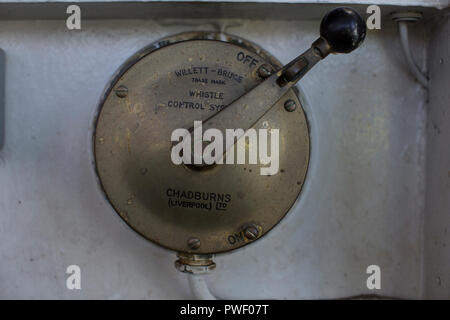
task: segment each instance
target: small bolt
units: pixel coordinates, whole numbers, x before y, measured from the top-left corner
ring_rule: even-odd
[[[260,66],[258,70],[258,73],[261,78],[268,78],[273,72],[273,67],[271,65],[267,64],[264,64]]]
[[[126,86],[122,85],[120,85],[120,86],[116,88],[115,92],[117,96],[117,97],[121,98],[125,98],[128,94],[128,88]]]
[[[200,239],[196,237],[193,237],[188,239],[187,244],[190,249],[198,249],[200,247],[201,243]]]
[[[296,108],[296,102],[294,100],[290,99],[285,102],[284,107],[286,111],[291,112],[295,110]]]
[[[254,240],[258,237],[259,233],[258,229],[255,225],[251,225],[247,227],[246,226],[244,233],[246,238],[250,240]]]

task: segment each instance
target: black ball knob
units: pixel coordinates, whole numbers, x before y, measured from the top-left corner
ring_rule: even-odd
[[[349,53],[358,47],[363,41],[366,35],[366,25],[363,19],[353,8],[341,7],[328,12],[322,20],[320,28],[320,35],[328,42],[331,47],[332,52],[339,53]]]

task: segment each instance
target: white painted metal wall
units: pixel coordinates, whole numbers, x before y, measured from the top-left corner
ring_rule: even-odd
[[[443,149],[448,138],[448,128],[440,122],[441,135],[435,139],[432,128],[426,131],[427,110],[432,105],[431,117],[438,119],[450,102],[442,80],[432,89],[428,106],[426,91],[409,75],[398,40],[397,30],[394,22],[384,21],[382,30],[370,31],[363,47],[351,54],[327,58],[302,80],[301,87],[306,97],[305,107],[311,126],[312,156],[306,185],[294,209],[275,229],[260,241],[235,252],[216,257],[217,270],[207,277],[213,292],[222,297],[235,298],[330,298],[375,293],[366,288],[366,267],[377,263],[382,269],[382,290],[376,294],[410,298],[421,298],[424,292],[437,297],[449,297],[449,291],[430,284],[437,275],[448,285],[448,275],[443,276],[450,261],[444,246],[437,251],[432,247],[435,234],[443,244],[447,236],[441,229],[450,220],[445,213],[448,178],[435,181],[426,172],[447,170],[449,154],[433,152],[432,161],[424,162],[431,149],[425,143]],[[220,29],[257,43],[285,63],[308,47],[317,36],[320,21],[255,19],[222,19],[214,17],[204,20],[84,20],[81,31],[67,31],[64,20],[0,20],[0,46],[6,53],[6,124],[5,145],[0,155],[0,298],[190,298],[186,277],[172,267],[175,255],[140,238],[115,213],[104,199],[95,182],[89,145],[93,112],[110,77],[126,58],[145,45],[164,36],[184,31]],[[422,22],[412,28],[411,39],[416,58],[422,67],[426,67],[429,32]],[[67,291],[65,268],[71,264],[80,265],[82,272],[82,290]],[[449,80],[435,61],[440,57],[432,53],[429,61],[438,79]],[[447,22],[434,36],[444,40],[449,31]],[[448,46],[436,40],[428,52],[441,48],[448,55]],[[429,210],[434,195],[443,201]],[[424,273],[428,262],[440,270]],[[434,215],[424,232],[424,219],[430,216]]]
[[[431,81],[431,87],[429,97],[427,129],[427,177],[426,181],[427,191],[425,218],[425,250],[424,255],[425,267],[425,296],[432,298],[450,298],[450,218],[449,214],[450,204],[450,150],[449,146],[450,132],[450,93],[448,89],[450,84],[450,22],[448,13],[432,31],[432,35],[429,47],[430,56],[428,61]]]

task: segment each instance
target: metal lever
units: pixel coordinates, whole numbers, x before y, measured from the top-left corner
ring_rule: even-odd
[[[330,11],[322,20],[320,28],[320,33],[321,37],[314,42],[308,50],[292,61],[283,68],[283,72],[278,81],[279,85],[283,86],[289,83],[295,84],[299,80],[318,62],[326,57],[331,53],[348,53],[358,48],[365,38],[366,34],[366,24],[359,14],[354,9],[341,7]]]
[[[366,34],[366,23],[354,9],[342,7],[333,10],[326,14],[321,23],[320,30],[320,38],[315,41],[309,49],[255,87],[224,108],[202,121],[203,131],[212,128],[220,129],[224,134],[226,128],[242,128],[244,132],[253,126],[263,115],[267,113],[278,100],[308,72],[318,62],[323,59],[331,53],[348,53],[358,48],[365,38]],[[193,163],[197,166],[206,166],[200,163],[201,155],[193,151]],[[224,153],[235,144],[225,144]],[[195,128],[191,127],[189,131],[194,142],[193,132]]]

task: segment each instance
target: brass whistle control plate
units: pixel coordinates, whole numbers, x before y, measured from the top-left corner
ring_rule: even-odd
[[[202,170],[198,170],[182,165],[174,165],[170,156],[172,131],[177,128],[186,128],[192,126],[194,120],[201,120],[216,112],[263,81],[261,66],[265,65],[277,70],[282,65],[258,46],[242,39],[220,33],[206,32],[190,32],[166,38],[140,51],[122,66],[106,91],[98,109],[93,140],[96,170],[104,193],[113,207],[128,225],[144,237],[162,246],[178,252],[205,254],[224,252],[238,248],[258,239],[270,230],[285,216],[299,196],[308,168],[310,145],[307,121],[295,88],[290,90],[255,124],[253,128],[279,129],[279,169],[277,174],[266,176],[259,174],[262,164],[218,165]],[[249,225],[256,227],[256,236],[250,237],[244,232]],[[294,110],[286,111],[285,102],[291,99],[297,106]],[[193,246],[191,239],[195,239],[199,242]]]

